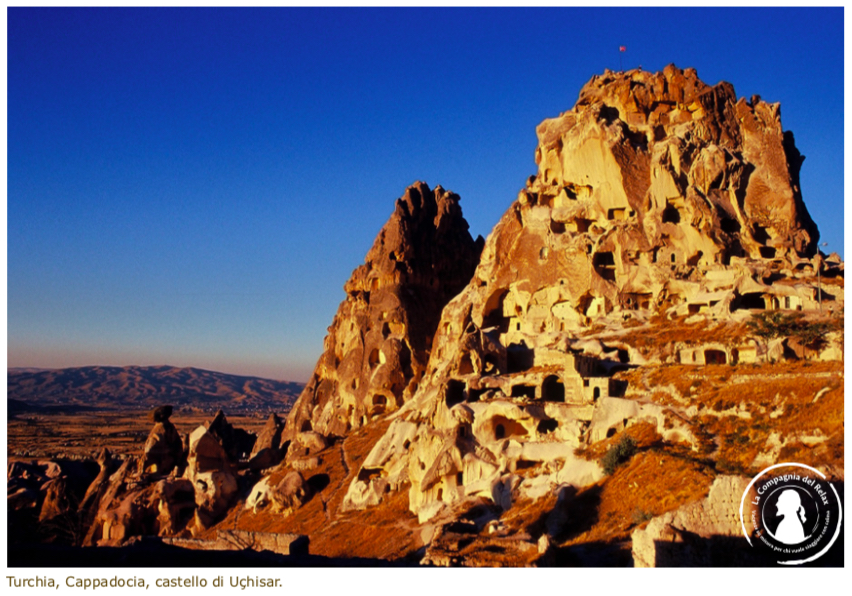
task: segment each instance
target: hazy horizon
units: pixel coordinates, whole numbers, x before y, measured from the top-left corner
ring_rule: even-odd
[[[297,382],[309,380],[350,275],[363,259],[406,187],[419,180],[457,192],[472,234],[487,236],[535,168],[536,125],[573,107],[582,85],[605,69],[694,67],[705,83],[731,82],[739,98],[759,94],[767,102],[781,102],[783,129],[792,131],[805,160],[801,172],[802,195],[828,252],[844,253],[843,210],[844,8],[504,8],[500,9],[402,8],[9,8],[7,12],[7,367],[16,368],[171,365]]]
[[[227,369],[210,368],[206,366],[199,366],[190,364],[182,365],[166,362],[152,362],[141,363],[111,364],[88,362],[81,364],[73,364],[68,366],[54,367],[28,366],[7,366],[7,371],[23,371],[44,372],[83,368],[148,368],[167,367],[179,369],[191,368],[192,369],[241,377],[252,377],[266,379],[272,381],[292,382],[306,384],[310,377],[303,379],[271,377],[265,374],[259,374],[249,371],[242,371]]]

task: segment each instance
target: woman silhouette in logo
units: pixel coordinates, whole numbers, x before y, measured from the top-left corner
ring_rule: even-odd
[[[776,503],[777,511],[777,515],[784,518],[777,527],[775,533],[775,538],[779,541],[790,545],[799,543],[805,540],[805,535],[803,524],[805,521],[805,510],[801,503],[800,497],[796,490],[790,489],[786,489],[781,494]]]

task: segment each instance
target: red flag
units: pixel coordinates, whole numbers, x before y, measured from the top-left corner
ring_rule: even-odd
[[[619,51],[622,52],[626,52],[626,46],[619,46]]]

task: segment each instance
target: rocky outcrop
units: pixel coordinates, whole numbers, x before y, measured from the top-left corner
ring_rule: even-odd
[[[195,491],[196,515],[195,526],[200,529],[207,528],[224,514],[232,504],[237,495],[238,489],[236,466],[230,458],[218,435],[205,426],[200,426],[190,434],[186,473],[184,477],[189,480]],[[221,431],[221,424],[216,427]],[[218,413],[216,420],[220,420]]]
[[[272,494],[272,503],[285,515],[299,508],[312,496],[312,492],[311,488],[299,471],[293,471],[286,475],[276,487]]]
[[[235,464],[242,461],[247,460],[252,451],[257,438],[254,434],[233,426],[228,421],[223,411],[218,410],[212,421],[207,426],[207,432],[217,441],[224,451],[230,461]]]
[[[134,478],[138,477],[138,460],[132,457],[124,460],[117,470],[109,476],[108,483],[104,488],[99,488],[98,492],[102,494],[94,517],[94,521],[89,527],[83,542],[83,546],[94,546],[100,544],[116,544],[128,534],[126,526],[122,524],[122,529],[110,529],[117,526],[116,522],[119,516],[115,514],[116,508],[121,504],[123,497],[134,486]]]
[[[269,417],[266,424],[257,439],[252,450],[248,464],[250,469],[255,470],[261,470],[273,467],[279,463],[283,456],[281,445],[281,439],[284,426],[284,422],[273,412]]]
[[[182,468],[185,463],[184,445],[180,435],[173,423],[169,419],[174,409],[170,404],[158,407],[152,411],[151,417],[155,424],[149,435],[144,448],[143,457],[141,461],[142,471],[149,473],[167,474],[177,467]]]
[[[85,494],[79,505],[78,510],[81,516],[84,527],[88,529],[94,521],[97,514],[100,503],[110,486],[110,478],[120,465],[117,461],[113,459],[109,450],[104,447],[98,455],[97,462],[100,467],[98,474],[87,489]]]
[[[799,186],[799,170],[803,159],[795,147],[791,133],[782,131],[779,105],[763,102],[759,96],[738,100],[729,82],[710,86],[701,81],[694,69],[681,70],[670,64],[662,73],[635,71],[597,75],[582,89],[574,110],[545,121],[537,129],[539,144],[536,154],[540,172],[529,186],[527,197],[536,205],[551,205],[556,225],[577,226],[581,218],[614,231],[611,245],[646,252],[655,251],[661,256],[676,255],[672,263],[683,265],[694,259],[698,263],[724,263],[733,256],[766,257],[813,257],[819,234],[802,201]],[[616,253],[616,278],[622,278],[631,269],[627,255]],[[606,221],[633,222],[620,230]],[[606,243],[596,242],[596,248],[606,250]],[[638,236],[625,242],[634,229]],[[597,240],[594,230],[586,238]]]
[[[481,244],[472,239],[460,208],[458,195],[438,187],[433,190],[419,181],[410,187],[396,203],[395,211],[378,235],[363,264],[357,268],[344,286],[347,296],[340,306],[325,340],[324,351],[309,382],[288,417],[284,440],[293,440],[299,432],[313,431],[327,437],[341,437],[378,415],[396,410],[413,396],[422,378],[442,309],[469,281],[478,260]]]
[[[110,501],[110,506],[98,514],[92,538],[99,546],[119,546],[132,537],[150,535],[169,536],[182,535],[196,508],[192,483],[186,479],[172,478],[164,478],[152,484],[138,484],[123,494],[115,501]]]
[[[653,315],[748,319],[752,310],[816,308],[815,256],[818,233],[802,202],[797,180],[801,160],[790,134],[782,131],[778,104],[737,99],[730,84],[705,85],[693,69],[681,70],[671,65],[660,73],[633,71],[595,76],[582,90],[575,108],[538,126],[537,175],[532,177],[490,235],[470,284],[445,307],[433,341],[430,359],[415,393],[371,453],[349,489],[343,507],[353,509],[375,505],[388,492],[408,487],[410,509],[424,521],[464,499],[485,496],[507,508],[518,494],[544,494],[565,485],[585,487],[602,477],[595,463],[576,459],[573,449],[604,439],[641,419],[654,424],[661,436],[694,443],[689,430],[664,408],[618,400],[620,390],[608,377],[639,353],[577,338],[595,324],[620,331],[625,321],[648,322]],[[781,272],[797,269],[804,276],[789,284],[773,284]],[[729,362],[727,352],[707,349],[701,357]],[[515,475],[517,468],[536,469],[522,479]]]
[[[97,466],[90,462],[61,460],[51,461],[9,462],[7,468],[7,510],[9,517],[10,534],[23,531],[27,536],[17,536],[18,539],[34,540],[36,536],[48,542],[75,543],[82,541],[86,531],[84,515],[77,510],[85,500],[87,488],[96,477]]]
[[[636,529],[632,534],[632,549],[635,567],[682,566],[718,566],[724,564],[726,557],[730,557],[732,548],[744,540],[739,515],[740,503],[750,479],[736,476],[718,476],[714,481],[706,498],[654,518],[644,527]],[[749,555],[748,549],[740,548],[735,551],[741,565],[759,562],[754,555],[751,560],[741,560]]]
[[[88,529],[83,545],[118,546],[135,536],[156,535],[163,537],[186,537],[204,530],[218,521],[233,505],[239,493],[238,468],[251,452],[256,436],[231,425],[220,410],[210,423],[198,427],[190,434],[184,472],[179,476],[177,467],[171,466],[169,476],[164,478],[166,466],[160,467],[168,450],[151,450],[151,445],[162,445],[162,440],[148,441],[142,459],[128,458],[116,469],[107,452],[100,456],[101,472],[89,487],[80,509]],[[166,430],[155,434],[160,438],[169,432],[171,408],[159,408],[154,411],[155,429]],[[264,441],[275,441],[274,433]]]

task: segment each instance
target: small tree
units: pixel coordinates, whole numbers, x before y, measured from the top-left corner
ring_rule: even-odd
[[[802,345],[817,350],[825,341],[825,335],[838,327],[837,323],[826,321],[809,321],[801,314],[787,314],[775,311],[767,311],[755,314],[747,324],[753,334],[764,339],[770,339],[780,337],[789,337],[797,339]]]
[[[755,314],[746,324],[753,334],[764,339],[770,339],[778,337],[789,336],[795,326],[796,318],[792,315],[776,311],[766,311]]]

